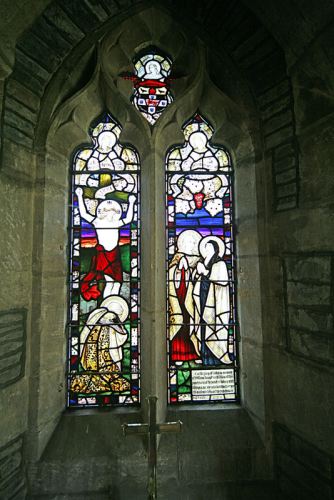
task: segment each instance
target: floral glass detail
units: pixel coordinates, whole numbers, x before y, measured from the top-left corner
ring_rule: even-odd
[[[230,156],[224,148],[211,145],[213,128],[197,113],[183,128],[185,142],[183,146],[173,148],[166,156],[166,189],[167,275],[167,308],[169,401],[173,403],[235,401],[237,397],[237,374],[235,328],[235,277],[233,227],[233,174]]]
[[[77,152],[74,158],[72,172],[70,271],[69,355],[68,400],[69,407],[122,405],[139,403],[139,374],[140,356],[139,303],[140,293],[139,240],[140,234],[139,205],[140,201],[139,176],[140,167],[138,154],[134,149],[119,142],[121,127],[108,114],[91,131],[93,146],[84,148]]]

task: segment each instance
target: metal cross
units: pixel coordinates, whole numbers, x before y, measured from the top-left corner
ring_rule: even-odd
[[[149,435],[149,446],[148,463],[149,469],[148,492],[149,493],[148,500],[157,500],[157,434],[174,433],[181,433],[183,425],[181,421],[156,424],[156,403],[158,398],[155,396],[148,396],[147,398],[149,406],[148,419],[148,424],[122,424],[124,436],[131,434],[144,435]]]

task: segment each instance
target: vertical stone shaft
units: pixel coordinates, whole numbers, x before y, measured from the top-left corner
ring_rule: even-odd
[[[149,408],[149,455],[148,459],[149,471],[149,479],[148,486],[149,500],[157,500],[157,449],[156,414],[156,406],[157,396],[148,396]]]

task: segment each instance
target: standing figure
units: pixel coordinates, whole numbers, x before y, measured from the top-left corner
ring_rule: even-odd
[[[127,340],[128,334],[125,328],[122,324],[127,318],[129,310],[128,305],[124,299],[118,296],[110,296],[102,302],[100,307],[91,312],[84,327],[81,332],[80,337],[80,361],[82,369],[88,372],[87,374],[79,374],[74,376],[71,383],[71,390],[79,393],[86,394],[106,392],[123,392],[130,389],[130,383],[124,378],[120,376],[121,364],[123,357],[122,347]]]
[[[225,246],[223,242],[219,237],[213,236],[206,236],[201,242],[199,248],[203,261],[198,263],[196,271],[197,279],[192,293],[194,302],[194,333],[196,336],[202,361],[204,365],[210,365],[229,364],[232,362],[229,356],[228,349],[228,339],[230,315],[230,298],[227,265],[222,259],[225,252]]]
[[[193,310],[192,297],[187,291],[191,283],[192,275],[200,259],[198,247],[201,237],[200,233],[194,230],[186,230],[179,234],[177,242],[177,250],[170,264],[169,271],[169,303],[170,325],[171,355],[172,360],[178,365],[182,365],[183,361],[195,360],[199,360],[199,354],[196,350],[197,339],[194,335],[191,339],[190,332],[190,319],[189,310]]]
[[[109,199],[101,201],[97,207],[95,217],[88,212],[85,205],[83,197],[83,189],[79,187],[75,191],[78,198],[78,202],[80,215],[84,220],[93,225],[96,231],[98,242],[96,248],[97,254],[93,257],[90,271],[83,280],[81,287],[81,292],[86,300],[95,299],[101,295],[101,291],[98,288],[95,282],[104,279],[106,283],[103,293],[103,298],[113,295],[119,294],[122,278],[122,272],[119,245],[119,229],[132,221],[134,212],[134,203],[136,199],[134,195],[130,195],[128,199],[129,205],[126,216],[122,219],[122,208],[118,202]]]

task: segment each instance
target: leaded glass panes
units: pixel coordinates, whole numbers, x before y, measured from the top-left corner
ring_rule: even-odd
[[[140,223],[139,218],[139,204],[140,200],[139,181],[140,164],[138,154],[134,149],[119,142],[121,127],[107,114],[91,131],[92,146],[81,149],[74,157],[72,175],[70,274],[69,355],[69,370],[68,383],[70,407],[122,405],[139,403],[140,332],[139,317],[140,283],[139,252]]]
[[[166,161],[166,210],[168,303],[167,308],[169,402],[208,402],[235,401],[237,396],[235,321],[235,294],[233,222],[233,174],[230,156],[224,148],[212,146],[210,141],[214,129],[198,114],[183,127],[185,142],[182,147],[175,147],[168,153]]]
[[[134,86],[134,94],[132,100],[133,104],[141,113],[152,126],[155,123],[165,109],[173,100],[170,90],[171,79],[170,76],[172,62],[170,58],[161,52],[156,50],[152,50],[147,52],[139,54],[133,61],[134,65],[135,76],[125,75],[122,77],[133,80]]]

